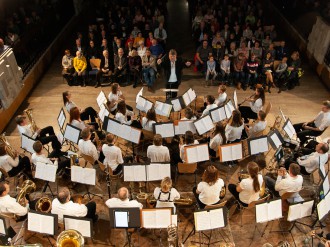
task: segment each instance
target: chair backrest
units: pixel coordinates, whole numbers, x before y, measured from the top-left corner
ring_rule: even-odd
[[[96,58],[92,59],[94,58],[90,59],[90,65],[92,69],[95,69],[100,68],[101,59],[94,59]]]
[[[143,133],[144,140],[153,140],[154,135],[152,131],[147,131],[149,130],[142,129],[142,133]]]
[[[92,156],[81,153],[80,152],[80,156],[87,162],[85,163],[89,163],[93,166],[95,162],[94,158]]]
[[[270,196],[270,194],[268,194],[268,195],[258,200],[254,201],[249,204],[248,203],[248,208],[252,208],[253,207],[257,204],[264,202],[268,200]]]
[[[224,201],[217,204],[211,205],[207,205],[206,204],[205,209],[215,209],[225,206],[227,202],[227,200]]]
[[[293,195],[297,193],[298,192],[285,192],[281,197],[282,200],[285,200],[292,197]]]
[[[189,164],[185,163],[178,163],[178,172],[181,173],[191,173],[191,174],[195,173],[195,172],[197,168],[197,163],[193,163]]]
[[[272,107],[272,106],[271,102],[266,102],[265,111],[266,117],[270,111]]]

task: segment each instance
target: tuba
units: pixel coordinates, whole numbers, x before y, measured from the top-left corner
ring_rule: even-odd
[[[81,233],[78,231],[71,229],[67,230],[66,230],[60,233],[57,238],[56,245],[58,247],[84,247],[84,239]]]
[[[52,207],[52,203],[50,199],[47,197],[41,197],[37,202],[35,208],[37,212],[49,213],[50,212]]]
[[[25,180],[23,183],[21,188],[17,188],[20,189],[20,190],[16,198],[16,200],[20,205],[24,207],[26,206],[25,201],[25,197],[26,195],[31,193],[35,191],[36,190],[36,186],[34,182],[30,180]],[[18,216],[14,215],[14,218],[17,219],[18,219]]]
[[[38,128],[33,117],[33,109],[29,108],[27,109],[26,109],[23,111],[27,116],[31,125],[31,129],[34,134],[38,129]]]
[[[14,159],[17,157],[17,153],[14,149],[10,144],[7,139],[5,135],[5,131],[4,133],[0,135],[0,145],[4,145],[5,147],[6,153]]]

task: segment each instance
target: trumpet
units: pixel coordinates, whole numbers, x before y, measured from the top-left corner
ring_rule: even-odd
[[[31,125],[31,129],[33,133],[34,134],[39,128],[37,126],[35,121],[33,117],[33,109],[29,108],[27,109],[26,109],[23,111],[27,116]]]

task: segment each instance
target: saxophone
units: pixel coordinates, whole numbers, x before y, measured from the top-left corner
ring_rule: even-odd
[[[31,125],[31,129],[33,133],[34,134],[39,128],[37,126],[33,117],[33,109],[29,108],[27,109],[26,109],[23,111],[27,116]]]
[[[36,186],[34,182],[30,180],[25,180],[23,183],[21,188],[18,187],[20,190],[16,198],[16,202],[18,202],[21,206],[26,207],[25,198],[26,195],[31,193],[35,191],[36,190]],[[18,219],[18,216],[14,215],[14,218],[17,219]]]
[[[4,145],[5,147],[6,153],[14,159],[17,157],[17,153],[7,140],[6,136],[5,135],[5,131],[4,133],[0,135],[0,145]]]

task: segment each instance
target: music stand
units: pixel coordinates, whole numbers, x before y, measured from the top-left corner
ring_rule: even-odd
[[[183,244],[192,236],[197,232],[199,232],[199,241],[191,241],[191,243],[194,243],[202,245],[212,246],[217,243],[221,241],[219,240],[212,242],[211,242],[213,230],[218,229],[220,229],[226,227],[228,223],[228,219],[227,214],[228,216],[228,211],[226,207],[218,207],[220,208],[212,209],[207,209],[201,210],[194,212],[194,225],[192,230],[191,231],[182,243]],[[209,240],[206,243],[201,241],[201,235],[203,235]],[[210,235],[204,234],[206,233],[203,232],[207,230],[211,230]],[[227,242],[223,235],[221,233],[221,236],[225,242]]]
[[[57,233],[58,225],[58,215],[56,214],[38,212],[33,210],[29,210],[31,211],[28,214],[28,230],[34,232],[34,234],[27,239],[26,240],[26,241],[38,233],[43,235],[43,237],[46,237],[50,245],[53,246],[53,245],[50,240],[50,238],[52,238],[56,241],[54,237]]]
[[[33,153],[35,152],[33,148],[33,145],[35,141],[36,140],[24,134],[22,134],[21,137],[21,147],[24,151],[24,152],[26,151],[32,154]]]
[[[70,124],[67,124],[65,130],[64,134],[64,138],[68,141],[69,141],[69,145],[70,145],[69,149],[74,152],[77,152],[78,150],[78,148],[73,144],[78,144],[79,139],[80,137],[81,129],[78,128]]]
[[[171,87],[168,89],[162,89],[163,92],[165,92],[165,96],[166,100],[168,100],[176,97],[177,96],[177,92],[180,90],[176,89],[172,89],[172,82],[171,84],[167,84]]]
[[[58,125],[60,129],[60,131],[62,134],[63,136],[64,132],[64,125],[66,120],[66,116],[64,111],[62,107],[57,118]]]
[[[110,227],[113,228],[125,229],[126,234],[127,238],[127,242],[124,246],[128,245],[130,247],[131,245],[131,234],[128,230],[128,228],[133,228],[138,229],[141,227],[140,208],[136,207],[138,208],[109,208],[110,223]]]
[[[82,235],[84,237],[90,238],[93,239],[93,223],[92,219],[81,217],[76,217],[65,215],[63,215],[63,217],[64,229],[67,230],[71,229],[79,231]]]
[[[44,192],[47,190],[47,186],[48,187],[51,193],[52,197],[54,197],[54,195],[49,184],[49,182],[56,182],[56,180],[57,166],[48,164],[42,163],[37,162],[35,165],[36,165],[36,169],[35,178],[40,179],[46,181],[46,182],[43,188],[42,192]]]
[[[11,239],[17,234],[11,226],[8,227],[6,221],[6,219],[4,217],[0,216],[0,242],[4,245],[11,244]]]

